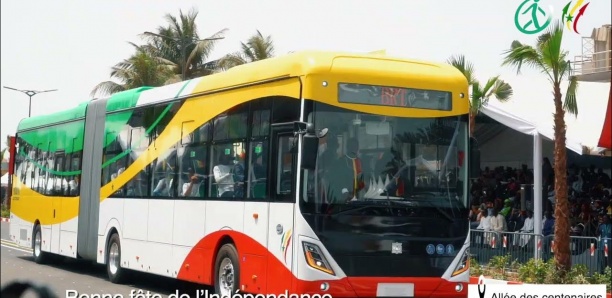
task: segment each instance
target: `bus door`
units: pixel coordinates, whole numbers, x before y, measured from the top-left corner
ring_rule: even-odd
[[[50,168],[54,171],[48,174],[48,182],[47,182],[49,194],[48,194],[52,199],[52,221],[55,223],[51,225],[51,252],[66,255],[67,252],[62,250],[60,235],[60,223],[57,223],[59,218],[61,217],[62,201],[62,196],[64,195],[63,188],[67,186],[66,183],[63,183],[64,176],[58,175],[54,175],[54,173],[62,173],[65,160],[63,152],[56,152],[55,154],[50,152],[49,154],[54,154],[54,156],[50,156],[49,160],[53,163]]]
[[[293,132],[293,123],[281,123],[272,125],[272,131],[270,143],[271,152],[269,166],[270,164],[269,178],[270,200],[268,234],[268,250],[276,259],[268,259],[268,283],[267,288],[269,293],[282,293],[286,290],[291,290],[292,272],[293,265],[294,213],[297,148],[298,144]]]

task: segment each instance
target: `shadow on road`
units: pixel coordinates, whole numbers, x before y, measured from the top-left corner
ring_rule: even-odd
[[[145,294],[148,292],[167,295],[179,293],[176,297],[181,297],[181,294],[186,294],[190,297],[195,297],[198,290],[203,291],[208,289],[208,293],[214,293],[214,288],[203,285],[187,282],[142,272],[129,271],[128,280],[124,285],[138,290],[142,289]],[[56,256],[52,256],[48,262],[43,265],[81,275],[85,275],[104,280],[110,283],[108,280],[105,265],[94,263],[88,261],[78,260]],[[33,256],[19,256],[20,259],[32,262],[34,262]]]

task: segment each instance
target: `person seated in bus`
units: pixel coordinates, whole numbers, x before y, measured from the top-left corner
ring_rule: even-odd
[[[194,169],[190,167],[188,170],[188,182],[183,183],[182,190],[180,196],[185,197],[200,197],[200,190],[201,180],[196,174]]]
[[[77,175],[68,183],[69,193],[71,196],[75,196],[79,194],[80,186],[80,175]]]
[[[351,201],[356,201],[359,197],[359,192],[365,188],[365,184],[361,165],[361,161],[359,157],[359,144],[356,138],[351,138],[347,140],[346,147],[346,152],[339,163],[339,167],[337,167],[338,173],[333,175],[338,175],[344,181],[338,186],[342,186],[341,194],[346,200],[346,202]]]
[[[155,188],[152,192],[153,196],[172,196],[172,194],[171,187],[173,178],[173,174],[170,170],[165,173],[165,176],[160,179],[157,184]]]
[[[221,152],[218,159],[220,164],[213,166],[213,174],[217,188],[218,197],[233,197],[234,189],[234,178],[232,172],[232,168],[230,165],[230,155],[226,155]]]
[[[244,197],[244,188],[245,174],[244,160],[245,156],[244,151],[243,153],[235,156],[233,162],[234,164],[232,170],[232,175],[233,173],[235,183],[234,188],[234,197],[240,198]]]
[[[328,133],[324,138],[325,143],[321,146],[319,154],[320,155],[317,161],[318,175],[319,180],[318,183],[319,198],[321,203],[328,204],[334,201],[333,198],[339,194],[337,193],[332,193],[332,181],[333,173],[340,158],[338,151],[339,146],[337,137]]]

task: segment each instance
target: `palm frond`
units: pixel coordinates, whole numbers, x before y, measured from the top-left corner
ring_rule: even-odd
[[[501,66],[511,66],[516,68],[517,74],[520,74],[523,65],[526,65],[534,67],[540,67],[541,65],[537,50],[532,47],[528,45],[521,44],[520,42],[516,40],[512,42],[510,49],[504,52],[504,58]]]
[[[511,48],[503,52],[504,58],[501,66],[510,66],[516,68],[517,74],[521,73],[522,66],[526,65],[537,69],[541,71],[542,73],[547,74],[550,80],[553,81],[553,77],[551,75],[550,70],[542,61],[541,52],[537,49],[531,46],[523,44],[516,40],[511,43]]]
[[[576,76],[571,76],[569,79],[568,89],[567,87],[566,96],[563,105],[564,110],[569,113],[577,117],[578,111],[577,99],[578,81]]]
[[[538,49],[541,58],[540,61],[545,66],[548,73],[550,73],[552,81],[557,84],[562,80],[561,71],[559,63],[560,61],[564,61],[564,54],[561,48],[563,33],[563,26],[558,22],[550,27],[547,32],[541,35],[538,39]]]
[[[486,83],[482,89],[482,94],[485,99],[485,105],[487,100],[488,102],[488,98],[491,94],[491,92],[494,86],[498,80],[499,78],[499,76],[495,76],[488,79]]]
[[[252,62],[253,61],[263,60],[272,57],[274,54],[274,47],[271,35],[264,37],[262,33],[258,29],[256,33],[249,39],[248,44],[250,48],[254,55]]]
[[[212,52],[218,40],[223,37],[229,29],[225,28],[220,30],[214,34],[204,39],[197,42],[189,54],[185,63],[188,67],[194,64],[204,63],[208,58]]]
[[[494,87],[492,89],[492,94],[498,101],[503,102],[501,103],[506,102],[510,100],[513,94],[513,90],[510,84],[500,79],[498,79],[495,83]]]
[[[470,97],[470,111],[473,113],[477,113],[483,106],[483,98],[484,96],[483,91],[480,87],[480,82],[476,81],[472,83],[472,91]]]
[[[112,94],[126,90],[124,86],[115,82],[111,81],[106,81],[100,83],[94,87],[90,94],[91,97],[96,97],[97,94],[108,95]]]
[[[447,61],[447,63],[453,66],[459,70],[466,78],[469,84],[473,84],[476,81],[474,72],[475,74],[474,66],[471,62],[467,61],[464,55],[457,55],[450,57]]]
[[[221,58],[218,63],[218,67],[221,69],[226,70],[239,65],[245,64],[249,62],[245,56],[241,53],[243,52],[235,52],[237,53],[229,54]]]

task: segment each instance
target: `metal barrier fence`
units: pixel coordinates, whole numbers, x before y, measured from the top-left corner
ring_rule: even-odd
[[[510,256],[510,262],[515,261],[519,263],[524,263],[531,259],[540,259],[547,261],[554,257],[554,236],[550,235],[549,236],[537,235],[533,233],[513,232],[499,232],[479,230],[472,229],[470,233],[471,237],[470,241],[470,252],[472,256],[480,264],[487,265],[495,256]],[[606,266],[612,267],[612,257],[610,254],[610,246],[612,246],[612,239],[603,239],[592,237],[570,236],[570,248],[572,265],[582,264],[586,266],[590,274],[597,272],[602,273]]]

